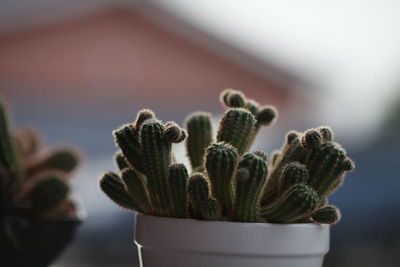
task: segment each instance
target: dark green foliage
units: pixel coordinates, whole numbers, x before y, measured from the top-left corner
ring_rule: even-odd
[[[247,153],[261,127],[272,124],[279,114],[273,106],[261,105],[255,100],[247,98],[242,92],[227,88],[221,94],[220,99],[226,111],[222,118],[214,141],[212,130],[211,114],[203,112],[196,112],[189,115],[185,121],[186,132],[174,122],[161,123],[150,109],[140,111],[134,123],[128,124],[114,132],[115,139],[122,152],[116,155],[117,165],[122,173],[122,181],[115,173],[110,180],[110,187],[106,193],[120,205],[152,215],[185,218],[249,222],[296,223],[334,223],[334,214],[329,218],[328,210],[333,213],[332,208],[327,208],[327,198],[343,181],[345,173],[355,168],[354,164],[340,145],[334,142],[333,130],[326,126],[310,129],[303,133],[295,131],[289,132],[281,149],[273,152],[269,164],[267,154],[260,150],[251,153]],[[192,167],[190,178],[184,164],[177,163],[172,153],[172,144],[181,142],[186,138],[187,153]],[[116,197],[120,193],[123,200]]]
[[[186,120],[185,124],[188,132],[188,137],[186,143],[186,147],[189,158],[193,169],[200,167],[203,163],[203,158],[206,148],[213,142],[212,131],[211,114],[203,112],[196,112],[189,115]]]
[[[142,175],[137,173],[134,169],[125,169],[121,174],[122,181],[126,185],[126,189],[135,203],[140,209],[144,213],[152,214],[152,207],[147,187],[147,183],[146,179]]]
[[[296,184],[306,184],[308,180],[309,174],[307,169],[305,165],[302,164],[297,162],[291,162],[286,165],[283,170],[279,183],[279,192],[283,192],[285,191],[292,186]]]
[[[197,219],[202,218],[201,213],[201,207],[202,203],[208,199],[210,195],[209,181],[208,180],[203,174],[199,173],[194,173],[189,177],[188,186],[188,191],[192,212],[192,216]]]
[[[241,155],[247,150],[249,146],[249,142],[251,138],[254,133],[256,120],[252,114],[248,110],[240,108],[235,108],[227,111],[222,119],[217,135],[217,142],[225,142],[230,144],[237,149],[239,155]]]
[[[341,216],[340,212],[335,206],[329,205],[318,209],[312,213],[311,217],[313,221],[314,222],[320,224],[335,224],[339,222],[341,218]]]
[[[203,219],[208,220],[217,220],[221,219],[221,207],[219,203],[216,199],[212,198],[209,198],[204,201],[201,204],[200,212]]]
[[[170,189],[174,207],[174,217],[179,218],[186,218],[189,216],[188,211],[188,195],[187,191],[188,177],[188,173],[185,165],[180,163],[176,163],[169,167],[169,173],[168,177]]]
[[[262,191],[263,191],[266,181],[267,171],[267,164],[264,158],[254,153],[246,153],[239,163],[236,178],[236,194],[234,208],[232,217],[234,221],[251,222],[256,222],[259,217],[259,205]]]
[[[29,192],[28,197],[31,201],[33,209],[39,212],[46,212],[55,208],[65,201],[69,192],[69,187],[66,182],[55,175],[50,175],[42,178],[39,182],[35,184],[34,188]]]
[[[212,193],[215,198],[220,202],[223,214],[229,216],[231,212],[233,204],[234,196],[232,179],[238,162],[238,155],[235,148],[228,144],[224,143],[217,143],[211,145],[207,148],[206,155],[206,162],[205,162],[207,173],[211,183]]]
[[[124,184],[118,175],[112,172],[108,172],[104,174],[100,180],[100,187],[105,194],[113,201],[118,205],[123,208],[138,211],[142,211],[139,207],[134,201],[130,194],[127,191]]]
[[[298,184],[293,186],[286,191],[273,203],[267,206],[261,207],[261,215],[267,222],[278,223],[292,223],[302,219],[308,216],[311,212],[315,210],[319,201],[317,193],[310,187],[306,185],[302,184]]]

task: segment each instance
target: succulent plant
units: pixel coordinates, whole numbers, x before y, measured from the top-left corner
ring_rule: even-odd
[[[4,102],[0,100],[0,231],[0,248],[3,253],[2,263],[6,266],[46,266],[57,257],[73,238],[75,231],[81,220],[78,215],[76,204],[69,198],[70,188],[69,182],[71,173],[77,166],[79,162],[79,157],[77,151],[70,147],[61,147],[50,149],[42,149],[42,140],[37,132],[28,128],[12,129]]]
[[[274,152],[269,160],[267,154],[260,150],[248,152],[261,127],[273,124],[278,114],[274,107],[260,104],[248,98],[240,91],[228,89],[221,93],[220,99],[226,110],[220,122],[216,135],[213,135],[211,114],[204,112],[196,112],[189,115],[185,121],[186,131],[173,122],[162,123],[152,111],[146,109],[139,112],[135,121],[123,126],[114,132],[115,140],[120,149],[114,158],[121,174],[111,172],[104,174],[100,181],[101,188],[111,199],[122,207],[150,215],[207,220],[222,220],[246,222],[294,223],[307,223],[334,224],[340,220],[340,211],[335,207],[328,204],[327,197],[342,184],[346,173],[354,168],[354,164],[340,145],[335,142],[332,129],[326,126],[310,129],[304,132],[290,131],[286,136],[284,144],[280,150]],[[176,163],[172,156],[172,144],[181,142],[186,138],[186,148],[192,169],[190,176],[185,164]]]

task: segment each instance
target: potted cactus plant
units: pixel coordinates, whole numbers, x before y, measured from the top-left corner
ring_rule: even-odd
[[[278,112],[271,106],[261,106],[255,101],[247,98],[242,92],[230,89],[221,92],[221,101],[226,109],[214,139],[211,114],[197,111],[187,117],[184,130],[173,122],[162,123],[151,110],[140,110],[134,123],[129,123],[114,132],[115,140],[120,149],[115,158],[120,174],[113,172],[105,173],[100,180],[100,187],[108,197],[121,207],[136,211],[135,241],[139,249],[141,265],[146,267],[163,266],[227,266],[322,267],[323,258],[329,249],[329,225],[337,223],[341,216],[337,208],[328,204],[327,197],[342,184],[345,173],[354,169],[354,164],[340,145],[334,141],[333,132],[328,126],[310,129],[303,133],[292,131],[286,135],[284,145],[269,158],[265,152],[259,150],[248,152],[259,130],[275,121]],[[176,162],[171,150],[172,144],[184,141],[191,165],[191,172],[184,164]]]
[[[70,147],[61,147],[43,150],[40,137],[34,130],[26,128],[14,130],[10,128],[9,119],[3,101],[0,101],[0,246],[2,266],[25,267],[35,266],[40,267],[49,265],[71,241],[81,220],[76,203],[69,198],[71,172],[78,166],[79,158],[76,150]]]

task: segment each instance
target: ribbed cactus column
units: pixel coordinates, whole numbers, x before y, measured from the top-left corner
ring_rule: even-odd
[[[100,182],[100,187],[105,194],[115,203],[121,207],[132,210],[142,212],[139,206],[135,203],[133,199],[127,191],[124,184],[118,175],[112,172],[107,172],[101,177]]]
[[[213,141],[212,132],[211,114],[203,112],[196,112],[189,115],[186,120],[186,128],[188,132],[188,137],[186,143],[186,147],[189,158],[193,169],[197,168],[202,166],[205,150]]]
[[[210,188],[208,179],[201,173],[195,173],[190,176],[188,183],[188,191],[191,207],[191,215],[193,218],[200,219],[202,218],[201,211],[201,209],[202,203],[208,199],[210,195]]]
[[[292,223],[304,218],[308,216],[312,212],[316,209],[319,200],[316,192],[310,187],[306,185],[301,184],[297,184],[288,189],[288,190],[273,203],[267,206],[261,206],[261,215],[267,222],[276,223]]]
[[[132,167],[141,172],[144,173],[144,169],[143,156],[140,147],[139,138],[138,134],[137,129],[134,124],[126,124],[119,129],[113,132],[114,137],[116,142],[122,151],[124,156]]]
[[[130,167],[125,157],[121,151],[119,151],[114,155],[114,159],[116,166],[117,164],[118,169],[122,171],[123,170]]]
[[[250,141],[254,133],[256,121],[254,117],[248,110],[241,108],[235,108],[227,111],[223,117],[217,134],[217,142],[225,142],[230,144],[237,149],[239,155],[241,155],[247,150]]]
[[[286,165],[283,170],[279,183],[279,193],[282,193],[292,186],[296,184],[306,184],[308,180],[309,174],[307,169],[306,166],[300,163],[296,162],[291,162]]]
[[[254,153],[246,153],[239,163],[236,178],[236,194],[233,212],[233,221],[250,222],[257,222],[259,217],[259,205],[266,182],[267,176],[267,164],[264,158]]]
[[[290,131],[286,136],[286,140],[280,152],[274,155],[273,160],[273,168],[269,174],[267,185],[263,198],[262,203],[266,204],[270,203],[276,199],[279,191],[279,180],[282,174],[283,168],[289,163],[295,161],[302,163],[307,155],[308,151],[302,146],[301,141],[301,133],[294,131]]]
[[[152,214],[153,212],[148,190],[147,187],[147,182],[145,178],[142,174],[138,174],[134,169],[125,169],[121,174],[122,180],[126,186],[126,189],[130,195],[141,211],[147,214]]]
[[[320,224],[335,224],[339,222],[341,218],[341,213],[335,206],[329,205],[326,206],[318,209],[312,213],[311,217],[313,221],[314,222]]]
[[[308,160],[307,164],[310,174],[308,184],[316,190],[316,191],[321,199],[331,193],[342,183],[344,175],[343,174],[347,171],[351,171],[354,167],[353,162],[346,156],[346,152],[339,144],[328,142],[323,144],[318,148],[312,151]]]
[[[206,154],[206,162],[205,162],[207,173],[211,183],[212,193],[215,198],[220,202],[223,214],[229,216],[231,213],[234,198],[233,177],[238,161],[238,155],[235,148],[228,144],[224,143],[218,143],[210,145],[207,149]]]
[[[169,167],[169,174],[168,176],[170,189],[175,212],[174,217],[179,218],[186,218],[189,216],[188,211],[188,196],[187,189],[188,177],[188,173],[185,165],[180,163],[176,163]]]
[[[139,137],[141,149],[141,153],[143,157],[143,163],[144,171],[148,179],[148,187],[152,204],[153,204],[155,215],[164,216],[172,216],[174,212],[172,201],[168,189],[168,169],[171,162],[171,143],[165,140],[164,133],[164,127],[160,121],[152,119],[144,122],[141,127],[139,133]]]

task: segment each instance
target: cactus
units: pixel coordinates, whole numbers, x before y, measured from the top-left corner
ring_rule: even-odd
[[[238,155],[235,148],[228,144],[224,143],[218,143],[208,146],[205,157],[206,162],[205,162],[207,173],[211,183],[212,193],[221,204],[222,211],[224,215],[229,215],[232,209],[234,197],[233,186],[232,182],[234,173],[238,162]]]
[[[201,209],[202,203],[208,199],[210,195],[210,188],[208,179],[202,174],[200,173],[194,173],[189,177],[188,186],[188,191],[191,207],[192,216],[195,218],[202,218],[201,211]]]
[[[344,149],[336,143],[328,142],[323,144],[319,147],[313,150],[308,159],[307,164],[310,174],[309,178],[307,183],[315,189],[319,196],[321,198],[325,197],[332,193],[342,182],[344,178],[343,174],[347,171],[351,171],[354,167],[352,161],[347,157]]]
[[[267,222],[278,223],[291,223],[295,222],[304,218],[316,209],[319,200],[316,192],[310,187],[306,185],[302,184],[296,184],[288,189],[273,203],[267,206],[261,206],[261,215]]]
[[[335,224],[339,222],[341,218],[341,216],[340,212],[336,207],[331,205],[327,205],[314,211],[311,216],[312,221],[319,224]]]
[[[279,180],[282,174],[284,167],[289,163],[295,161],[302,163],[308,152],[301,144],[301,133],[294,131],[289,131],[286,136],[286,141],[282,148],[280,152],[276,153],[273,159],[273,167],[269,175],[267,184],[262,201],[265,204],[271,203],[278,197],[279,187]]]
[[[259,217],[259,208],[260,198],[262,197],[261,193],[263,192],[266,181],[267,169],[267,164],[264,158],[259,156],[258,153],[247,153],[242,158],[238,166],[238,170],[236,176],[236,195],[233,216],[232,215],[234,221],[251,222],[257,221]]]
[[[197,168],[202,166],[203,162],[203,157],[205,150],[213,141],[212,132],[211,114],[203,112],[195,112],[188,116],[185,123],[187,128],[188,136],[186,143],[186,147],[189,158],[193,169]]]
[[[0,98],[0,242],[2,253],[2,263],[6,266],[24,267],[29,266],[48,266],[68,244],[72,239],[81,220],[78,216],[76,204],[69,198],[70,187],[69,182],[71,173],[77,166],[80,160],[76,150],[69,147],[50,149],[44,150],[38,133],[28,128],[12,130],[4,103]]]
[[[290,187],[296,184],[306,184],[308,180],[309,174],[307,169],[306,166],[297,162],[292,162],[287,164],[284,168],[281,176],[279,182],[279,192],[281,193],[285,191]]]
[[[200,212],[203,219],[212,221],[213,220],[219,220],[221,217],[222,211],[221,207],[219,203],[216,199],[212,198],[209,198],[207,199],[201,203]]]
[[[187,193],[188,173],[185,164],[177,163],[170,166],[169,169],[168,179],[172,198],[175,212],[174,217],[179,218],[188,218],[188,200]]]
[[[295,223],[335,223],[340,213],[327,204],[327,197],[342,184],[346,173],[354,168],[354,164],[340,145],[334,142],[334,135],[332,129],[326,126],[310,129],[303,132],[291,131],[287,134],[282,148],[273,152],[270,160],[265,152],[258,150],[251,153],[247,153],[260,129],[264,126],[271,125],[276,119],[279,112],[271,105],[260,105],[257,101],[248,98],[240,91],[228,89],[221,93],[220,100],[226,110],[221,120],[216,136],[213,136],[211,114],[203,112],[192,112],[185,120],[186,132],[174,122],[164,123],[158,120],[152,110],[140,110],[133,123],[126,124],[114,132],[115,140],[121,151],[116,153],[115,160],[121,175],[114,173],[106,173],[100,182],[101,187],[110,198],[122,207],[151,215],[206,220],[221,220],[247,222]],[[173,155],[172,144],[184,141],[192,169],[190,178],[185,165],[177,162]]]
[[[137,205],[140,209],[140,211],[151,214],[152,212],[152,205],[150,200],[149,193],[147,187],[147,182],[144,176],[137,172],[133,169],[125,169],[121,174],[122,181],[126,185],[126,189],[130,195],[133,200]]]
[[[256,121],[254,117],[250,112],[245,109],[235,108],[227,111],[222,119],[217,135],[217,142],[225,142],[230,144],[237,149],[239,155],[241,155],[247,150],[249,146],[249,142],[254,132],[255,126]]]
[[[43,177],[40,181],[36,183],[33,189],[29,192],[28,197],[31,201],[32,208],[36,211],[41,212],[46,212],[55,208],[58,206],[66,199],[69,192],[69,188],[66,182],[55,175],[49,175],[48,177]]]
[[[111,172],[104,173],[100,181],[100,187],[105,194],[114,202],[121,207],[132,210],[142,212],[139,206],[134,200],[130,194],[128,193],[125,185],[119,176],[115,173]]]

